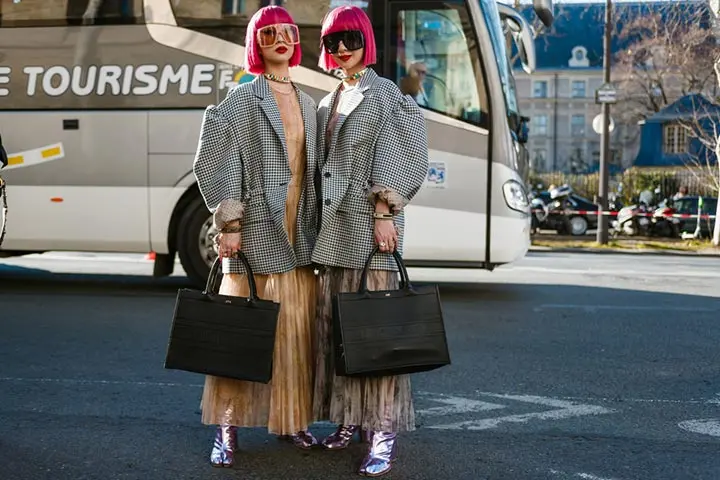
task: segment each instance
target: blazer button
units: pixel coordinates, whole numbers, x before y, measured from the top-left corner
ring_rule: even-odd
[[[326,199],[325,201],[325,205],[329,205],[328,206],[331,204],[331,200],[330,199]]]
[[[324,175],[325,179],[326,178],[332,177],[331,176],[330,172],[325,172]]]

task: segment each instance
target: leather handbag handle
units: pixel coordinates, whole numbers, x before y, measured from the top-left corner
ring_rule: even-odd
[[[250,291],[249,301],[254,301],[258,300],[257,292],[257,288],[252,269],[245,255],[242,251],[238,250],[237,253],[237,257],[244,265],[247,274]],[[203,294],[209,294],[207,293],[218,294],[217,285],[217,274],[221,266],[221,260],[217,256],[211,268]]]
[[[411,287],[407,270],[401,255],[396,250],[392,252],[392,254],[399,269],[400,277],[400,289],[410,289]],[[363,293],[368,292],[367,283],[367,277],[370,265],[373,258],[379,251],[379,247],[375,246],[368,257],[362,273],[358,292]]]

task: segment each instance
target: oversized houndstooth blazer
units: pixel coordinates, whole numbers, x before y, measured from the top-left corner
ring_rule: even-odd
[[[319,236],[312,256],[313,261],[322,265],[358,269],[363,267],[375,244],[373,215],[375,199],[379,197],[387,201],[395,215],[394,221],[399,233],[398,250],[402,255],[404,228],[404,207],[420,189],[427,175],[428,163],[427,131],[423,113],[410,96],[404,96],[393,82],[378,75],[369,68],[354,90],[347,91],[340,106],[335,106],[340,87],[323,99],[318,106],[318,141],[321,147],[318,163],[321,219]],[[371,264],[370,269],[398,270],[394,260],[390,254],[377,254]],[[339,115],[329,143],[325,140],[327,127],[334,107],[338,109]]]
[[[233,219],[240,219],[242,228],[242,248],[254,273],[265,274],[285,272],[311,263],[311,253],[317,237],[318,208],[314,184],[317,151],[316,108],[314,100],[296,87],[305,127],[307,164],[303,191],[301,195],[294,248],[291,244],[284,227],[285,207],[291,175],[282,119],[268,82],[263,76],[258,76],[254,81],[234,87],[222,102],[208,107],[205,111],[199,143],[193,167],[200,191],[219,228]],[[245,273],[240,260],[224,258],[223,273]]]

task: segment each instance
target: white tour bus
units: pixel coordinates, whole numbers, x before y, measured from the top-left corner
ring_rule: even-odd
[[[2,173],[8,184],[9,209],[8,232],[0,254],[11,255],[57,250],[156,253],[155,276],[172,273],[176,253],[190,278],[203,283],[215,254],[211,218],[199,194],[191,169],[204,108],[223,99],[229,87],[254,78],[242,69],[246,25],[252,14],[269,0],[1,0],[0,9],[0,131],[11,163]],[[513,34],[527,69],[535,67],[531,27],[513,10],[492,0],[375,0],[360,2],[329,0],[285,0],[280,3],[289,10],[301,29],[303,64],[292,71],[293,79],[317,100],[336,87],[338,79],[317,69],[321,19],[330,8],[347,3],[361,4],[373,20],[378,48],[377,73],[400,83],[412,62],[423,62],[428,70],[426,115],[431,162],[425,184],[407,211],[405,259],[410,267],[490,269],[523,258],[529,247],[530,216],[524,181],[527,165],[523,134],[526,119],[520,116],[506,48],[503,25]],[[552,22],[552,0],[535,0],[535,11],[545,24]]]

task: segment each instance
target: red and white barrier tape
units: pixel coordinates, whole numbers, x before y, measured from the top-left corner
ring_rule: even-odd
[[[597,210],[552,210],[546,213],[548,214],[583,215],[617,216],[619,212],[615,211],[611,211],[601,212]],[[704,214],[700,215],[694,214],[673,214],[667,215],[662,215],[663,218],[680,218],[687,219],[691,218],[716,219],[715,215]],[[654,212],[634,212],[632,216],[649,217],[654,217]],[[544,209],[532,209],[532,213],[545,213]]]

